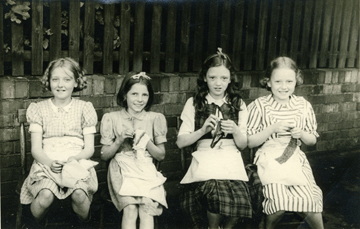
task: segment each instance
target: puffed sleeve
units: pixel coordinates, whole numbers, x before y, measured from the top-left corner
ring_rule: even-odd
[[[96,125],[98,120],[96,112],[91,102],[86,102],[82,112],[82,127],[84,136],[86,134],[96,133]]]
[[[262,121],[262,115],[260,110],[256,104],[258,101],[256,100],[249,104],[247,108],[248,112],[247,130],[247,134],[249,135],[253,135],[258,133],[262,131],[264,127],[263,128]]]
[[[156,117],[154,119],[153,132],[154,130],[154,142],[155,144],[159,144],[167,142],[166,133],[167,135],[167,123],[164,115],[160,113],[157,113]]]
[[[248,112],[246,106],[246,105],[242,100],[240,108],[241,109],[238,114],[238,126],[240,127],[240,131],[241,133],[246,135],[247,133],[247,128]]]
[[[179,136],[183,134],[189,134],[195,131],[195,109],[193,105],[193,97],[189,98],[185,104],[182,112],[180,117],[182,121],[178,134],[178,136]]]
[[[107,114],[104,114],[101,121],[100,130],[101,138],[100,143],[103,145],[110,145],[114,142],[115,136],[113,129],[113,123],[111,117],[109,113],[105,113]]]
[[[313,109],[311,105],[308,101],[306,101],[305,106],[306,106],[305,111],[305,115],[304,130],[310,133],[311,134],[316,135],[314,136],[319,137],[319,135],[317,132],[317,123],[314,110]]]
[[[30,125],[29,128],[29,132],[34,132],[32,133],[38,132],[42,133],[43,120],[42,116],[40,113],[40,112],[38,104],[34,103],[31,103],[28,108],[26,112],[26,115],[27,121]]]

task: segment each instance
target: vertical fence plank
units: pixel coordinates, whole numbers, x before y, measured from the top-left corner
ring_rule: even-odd
[[[281,7],[281,1],[279,0],[274,0],[273,2],[272,0],[271,13],[272,11],[271,16],[270,20],[271,20],[270,24],[268,50],[267,59],[267,63],[269,63],[276,57],[277,53],[278,34],[280,9]]]
[[[343,15],[344,15],[341,27],[340,38],[339,58],[338,61],[337,68],[343,68],[345,67],[346,59],[348,54],[347,50],[348,50],[349,41],[350,31],[351,20],[353,16],[352,13],[353,5],[353,1],[349,0],[351,1],[346,1],[345,0],[343,10],[344,8]]]
[[[162,5],[159,3],[154,3],[153,8],[152,20],[151,37],[151,42],[150,63],[150,72],[153,73],[159,73],[160,71],[160,61],[161,41],[161,29],[162,9]]]
[[[12,46],[11,50],[12,52],[12,75],[15,76],[22,76],[24,73],[24,56],[23,58],[24,50],[24,43],[23,30],[24,26],[22,21],[19,25],[15,22],[11,22],[11,28],[12,40],[11,38]],[[23,3],[23,1],[18,1],[19,4]]]
[[[319,60],[318,67],[326,67],[328,58],[329,58],[329,46],[330,34],[332,17],[333,13],[334,3],[335,0],[326,0],[326,4],[324,6],[324,16],[322,26],[321,24],[322,28],[321,34],[322,33],[321,39],[320,56]]]
[[[204,32],[204,26],[205,6],[205,2],[204,0],[200,0],[196,2],[195,27],[193,43],[194,42],[193,68],[191,69],[194,71],[199,71],[202,65],[202,62],[204,58],[203,55]]]
[[[289,0],[285,1],[284,2],[282,16],[281,22],[280,35],[280,40],[279,55],[282,56],[287,56],[288,54],[288,49],[289,33],[290,23],[291,5],[292,1],[287,1]]]
[[[114,18],[114,14],[115,10],[113,5],[111,4],[105,4],[104,7],[104,31],[103,58],[103,74],[109,74],[113,73],[113,50],[114,30],[114,26],[113,22]]]
[[[191,2],[187,0],[182,3],[181,28],[180,47],[179,70],[181,72],[185,72],[189,71],[188,67],[189,57],[189,45],[190,37],[189,39],[190,33],[190,29],[191,9]]]
[[[62,50],[61,43],[61,2],[59,1],[50,1],[50,16],[51,14],[50,21],[50,29],[52,33],[52,34],[49,39],[49,47],[50,61],[61,57],[61,48]]]
[[[80,0],[71,0],[73,1],[69,1],[69,57],[73,58],[75,61],[79,61],[79,57],[80,37]]]
[[[129,72],[129,57],[130,51],[129,53],[130,47],[130,25],[131,7],[129,2],[123,2],[125,1],[121,2],[121,15],[120,28],[121,26],[120,35],[121,45],[119,51],[119,73],[122,74]]]
[[[301,68],[306,68],[308,64],[309,56],[309,50],[310,34],[310,30],[312,26],[311,16],[312,14],[314,1],[310,0],[305,0],[304,19],[303,27],[302,31],[301,48],[300,47],[301,53],[301,57],[298,62],[298,66]]]
[[[234,20],[233,51],[232,50],[233,58],[233,62],[235,69],[240,70],[241,68],[241,61],[243,58],[243,54],[241,53],[242,49],[242,37],[243,33],[244,15],[244,8],[245,0],[238,0],[240,1],[236,1],[235,5]]]
[[[208,35],[207,39],[208,41],[207,50],[207,54],[209,55],[215,53],[216,53],[217,47],[217,35],[218,11],[218,1],[216,0],[209,0],[209,4],[208,27]]]
[[[256,8],[256,3],[255,1],[253,2],[248,4],[247,11],[247,21],[246,30],[245,47],[245,51],[244,66],[244,70],[251,70],[252,68],[253,57],[254,50],[253,52],[254,47],[255,33],[256,29],[255,28]]]
[[[225,53],[229,53],[230,49],[230,44],[229,46],[230,39],[230,35],[231,15],[231,0],[224,0],[223,3],[222,13],[221,22],[221,32],[220,45],[224,51]]]
[[[330,55],[328,67],[331,68],[336,68],[337,60],[338,56],[339,38],[341,22],[343,10],[343,6],[344,2],[343,1],[339,1],[335,0],[335,6],[334,11],[332,28],[330,44]]]
[[[42,1],[38,0],[33,0],[31,10],[32,8],[32,31],[31,29],[32,34],[31,61],[32,75],[42,75],[43,67],[43,44],[42,46],[43,40],[43,5]]]
[[[143,55],[143,50],[144,32],[144,28],[145,8],[145,2],[141,1],[137,1],[135,4],[135,18],[134,39],[134,49],[133,70],[136,71],[141,71],[142,69]]]
[[[168,2],[167,15],[166,39],[165,58],[165,72],[172,72],[174,71],[175,51],[176,29],[176,2],[174,1],[170,1]]]
[[[95,3],[91,1],[87,1],[84,6],[85,7],[84,22],[84,38],[83,59],[83,67],[87,74],[93,74],[94,56],[94,43],[95,21]]]
[[[290,56],[296,63],[298,59],[298,51],[300,39],[299,40],[300,34],[300,29],[302,14],[302,1],[294,1],[294,11],[292,29],[292,34],[290,42],[291,42],[290,47]]]
[[[5,57],[4,59],[5,53],[3,48],[4,44],[4,29],[3,20],[4,22],[3,5],[4,3],[1,2],[0,5],[0,18],[2,18],[2,21],[0,23],[0,76],[3,75],[4,75],[4,63]]]
[[[257,45],[256,66],[256,70],[262,70],[266,66],[265,61],[265,53],[267,33],[267,28],[269,0],[261,0],[260,4],[259,19],[258,31],[257,40]]]
[[[349,52],[346,67],[352,68],[355,67],[355,63],[356,57],[357,59],[357,65],[356,67],[359,68],[359,45],[358,47],[359,41],[359,1],[357,0],[353,0],[354,2],[353,12],[352,21],[350,29],[350,33],[349,48],[348,47]]]
[[[312,28],[311,40],[310,49],[310,57],[309,68],[316,68],[317,66],[318,59],[319,45],[321,26],[322,10],[324,6],[322,5],[324,4],[323,0],[318,0],[315,2],[314,15],[314,20]]]

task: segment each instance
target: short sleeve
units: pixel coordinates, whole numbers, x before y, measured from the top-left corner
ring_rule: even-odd
[[[158,113],[155,118],[154,121],[154,143],[156,144],[160,144],[166,142],[167,142],[166,133],[167,135],[167,123],[164,115],[160,113]]]
[[[115,135],[113,131],[113,123],[111,117],[109,113],[105,113],[107,114],[104,114],[101,121],[100,130],[101,138],[100,143],[103,145],[110,145],[114,142],[115,136]]]
[[[305,131],[316,136],[317,137],[319,137],[319,135],[317,132],[317,123],[314,111],[311,105],[308,101],[306,101],[305,106],[306,106],[305,110],[305,114],[304,131]]]
[[[96,133],[96,129],[95,127],[97,123],[98,120],[96,112],[91,102],[86,102],[86,103],[83,109],[82,117],[83,117],[82,121],[82,125],[83,133],[86,134],[92,133]]]
[[[26,115],[27,121],[30,125],[29,130],[29,132],[42,132],[43,120],[42,116],[41,116],[38,104],[35,103],[31,103],[28,108],[26,112]]]
[[[253,135],[258,133],[262,131],[264,127],[263,128],[262,121],[262,116],[261,111],[256,104],[257,100],[256,100],[249,104],[247,108],[248,112],[247,130],[247,134],[249,135]]]
[[[185,104],[182,112],[180,117],[182,121],[182,123],[179,130],[178,136],[185,134],[189,134],[195,131],[195,109],[193,105],[193,98],[189,98]]]
[[[246,106],[246,104],[242,101],[240,108],[240,110],[238,114],[238,124],[241,133],[246,135],[247,133],[247,128],[248,112]]]

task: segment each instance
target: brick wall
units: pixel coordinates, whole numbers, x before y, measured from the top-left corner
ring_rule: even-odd
[[[311,147],[304,147],[304,151],[311,153],[317,153],[327,151],[343,151],[360,148],[360,73],[358,69],[334,70],[320,69],[318,70],[304,70],[304,84],[296,89],[296,94],[304,97],[310,101],[315,111],[318,123],[318,129],[320,136],[316,145]],[[11,214],[17,203],[18,196],[14,194],[21,171],[20,166],[19,125],[18,110],[27,108],[31,102],[42,100],[51,96],[50,92],[42,93],[40,82],[37,77],[2,77],[0,81],[0,92],[1,96],[0,107],[0,147],[1,169],[1,201],[2,209],[5,205]],[[176,186],[181,176],[180,150],[175,146],[177,118],[181,112],[186,99],[192,95],[196,85],[196,74],[159,74],[152,76],[152,83],[155,93],[155,102],[151,110],[162,113],[167,117],[168,129],[168,142],[166,146],[167,153],[166,158],[161,164],[161,170],[168,179],[166,187],[170,196],[176,191]],[[88,77],[88,88],[82,92],[78,92],[74,96],[86,101],[92,102],[99,116],[98,131],[101,118],[104,113],[118,109],[115,98],[123,77],[118,75],[99,76],[94,75]],[[270,93],[264,89],[258,87],[259,78],[265,73],[252,71],[250,72],[239,72],[235,82],[240,86],[243,98],[247,104],[258,97]],[[102,162],[96,167],[101,190],[106,184],[106,163]],[[100,135],[96,134],[96,149],[93,159],[99,161],[100,147]],[[32,160],[30,152],[29,136],[27,132],[27,167],[29,170]]]

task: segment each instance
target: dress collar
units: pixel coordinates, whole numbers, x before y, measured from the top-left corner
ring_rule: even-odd
[[[136,119],[139,120],[143,120],[145,116],[146,112],[147,111],[143,110],[138,114],[135,116],[132,115],[127,112],[125,108],[122,108],[120,111],[120,112],[122,116],[122,117],[126,117],[124,118],[130,120]]]
[[[73,103],[73,99],[71,99],[71,102],[67,105],[61,108],[60,108],[55,105],[54,104],[52,100],[53,99],[49,99],[49,100],[51,107],[55,113],[56,112],[65,111],[67,113],[69,112],[71,108]]]
[[[295,96],[297,95],[292,94],[289,99],[288,103],[284,104],[281,104],[276,101],[273,96],[273,94],[269,94],[266,99],[267,102],[272,108],[277,109],[283,108],[292,109],[297,109],[297,107],[299,104],[299,97]]]
[[[226,104],[228,103],[227,100],[227,96],[224,96],[222,99],[216,100],[209,94],[207,94],[206,97],[205,97],[208,103],[208,104],[212,104],[213,103],[219,106],[222,106],[225,102]]]

